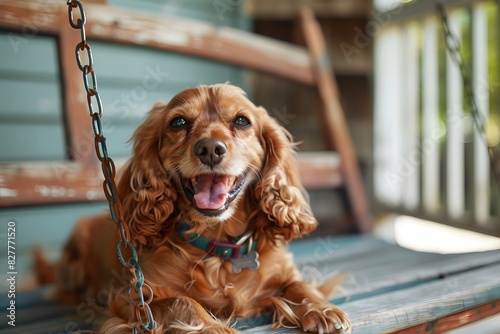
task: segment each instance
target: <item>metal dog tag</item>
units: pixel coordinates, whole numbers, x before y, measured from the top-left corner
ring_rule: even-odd
[[[232,269],[234,274],[239,274],[242,270],[243,269],[248,268],[253,270],[257,270],[259,268],[260,264],[258,260],[259,255],[256,251],[252,250],[254,251],[249,251],[246,255],[242,255],[238,258],[234,259],[231,260],[232,264]]]

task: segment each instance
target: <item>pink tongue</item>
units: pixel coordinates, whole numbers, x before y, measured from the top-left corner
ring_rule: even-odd
[[[225,175],[219,175],[205,174],[197,177],[197,184],[195,188],[195,193],[194,197],[198,208],[202,209],[206,209],[215,210],[219,209],[223,206],[226,201],[227,194],[229,190],[228,181],[229,177]]]

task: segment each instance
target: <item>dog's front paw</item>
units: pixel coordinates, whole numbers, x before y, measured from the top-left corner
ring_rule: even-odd
[[[306,302],[301,306],[301,310],[297,312],[301,321],[302,329],[307,332],[328,333],[335,333],[335,331],[347,333],[351,333],[351,323],[347,314],[337,307],[328,303],[318,305]]]

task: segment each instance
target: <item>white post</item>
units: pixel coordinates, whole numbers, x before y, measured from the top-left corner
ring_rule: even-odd
[[[446,96],[447,108],[447,150],[446,154],[447,172],[447,200],[448,214],[453,218],[460,218],[464,212],[464,188],[465,182],[464,175],[464,143],[463,120],[464,115],[463,110],[463,87],[460,69],[447,52],[446,63],[446,80],[447,92]],[[460,39],[461,33],[460,11],[454,11],[449,14],[449,22],[451,32]]]
[[[472,28],[472,48],[473,56],[472,71],[473,75],[472,80],[476,102],[481,118],[486,125],[489,113],[489,93],[488,70],[488,31],[487,26],[488,22],[486,10],[484,3],[473,5]],[[490,172],[487,147],[487,144],[481,133],[482,129],[476,126],[474,140],[474,205],[475,219],[479,224],[483,224],[487,222],[490,214]]]
[[[423,39],[422,70],[422,91],[423,121],[422,156],[423,169],[422,173],[423,193],[423,206],[425,210],[431,213],[437,212],[440,207],[440,150],[439,143],[440,139],[439,122],[439,80],[438,57],[438,46],[437,25],[434,16],[424,20]]]
[[[401,155],[401,139],[404,134],[401,125],[401,118],[404,111],[401,93],[401,88],[404,72],[403,49],[404,33],[396,24],[379,31],[375,40],[374,51],[374,158],[374,188],[377,199],[383,203],[396,206],[401,204],[403,186],[408,173],[411,173],[411,168],[405,164]]]
[[[405,191],[403,192],[404,200],[404,204],[408,209],[413,210],[418,208],[420,196],[419,188],[421,160],[419,146],[419,70],[419,36],[418,25],[415,23],[409,23],[405,28],[404,35],[405,33],[404,49],[406,66],[402,74],[405,76],[403,82],[402,91],[404,98],[404,107],[400,111],[402,118],[401,128],[405,130],[400,138],[401,142],[401,155],[411,170],[406,177],[404,184]]]

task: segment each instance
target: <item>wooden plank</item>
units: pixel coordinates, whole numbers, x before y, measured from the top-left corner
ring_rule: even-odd
[[[64,138],[63,115],[61,102],[61,85],[59,81],[59,70],[56,50],[57,42],[55,38],[42,36],[24,44],[17,44],[13,32],[0,32],[0,47],[3,51],[2,61],[0,65],[0,100],[2,104],[0,111],[0,131],[5,142],[0,153],[0,161],[61,160],[65,159],[66,149]],[[38,62],[33,62],[36,53]]]
[[[38,162],[18,164],[13,163],[0,165],[0,207],[19,205],[25,205],[70,202],[103,200],[104,196],[102,186],[103,179],[100,168],[96,166],[93,168],[83,168],[79,164],[70,162]]]
[[[64,89],[63,102],[67,126],[67,135],[68,155],[70,159],[76,161],[82,166],[88,167],[95,166],[98,161],[94,149],[86,149],[94,146],[94,136],[88,109],[87,96],[83,84],[82,77],[82,73],[77,66],[75,56],[75,47],[81,40],[80,35],[77,30],[69,28],[59,30],[59,41],[60,45],[59,49],[61,66],[62,77],[64,84]],[[97,113],[99,111],[96,103],[96,99],[92,97],[92,103]]]
[[[102,187],[103,176],[98,166],[84,168],[77,163],[61,161],[52,162],[14,163],[5,163],[0,165],[0,207],[20,205],[88,201],[101,201],[105,199]],[[305,153],[297,155],[297,161],[304,186],[312,188],[337,187],[342,183],[337,156],[333,153],[324,155],[328,158],[320,163],[318,156],[324,156],[320,153]],[[128,140],[128,132],[114,130],[113,135],[113,140],[109,147],[117,158],[128,154],[121,149],[122,141]],[[94,150],[89,138],[77,144],[78,151],[84,152]],[[125,164],[125,159],[114,159],[118,170]],[[326,177],[320,180],[317,176]],[[132,132],[135,127],[128,129]]]
[[[29,123],[21,125],[17,123],[6,122],[1,118],[0,128],[3,138],[6,138],[6,144],[2,143],[2,149],[0,153],[0,164],[9,161],[24,161],[47,160],[62,161],[66,158],[66,146],[64,142],[64,130],[61,125],[56,122],[52,123],[50,118],[42,119],[46,122],[35,124]],[[0,178],[0,188],[3,182],[2,180],[9,176],[4,176]],[[0,173],[2,169],[0,166]]]
[[[393,332],[395,333],[402,334],[439,333],[445,333],[449,331],[475,322],[500,313],[500,299],[477,306],[439,319],[422,324],[400,331]]]
[[[355,300],[397,289],[413,286],[458,273],[475,269],[499,262],[500,251],[464,254],[440,254],[415,252],[393,244],[384,242],[373,236],[339,237],[321,238],[293,243],[290,248],[293,253],[299,270],[305,277],[321,281],[336,274],[344,274],[345,278],[342,289],[332,297],[336,303]]]
[[[42,320],[29,323],[16,322],[16,327],[13,327],[2,329],[3,334],[37,333],[39,334],[44,333],[48,334],[61,333],[70,333],[91,332],[92,326],[89,327],[81,318],[71,314],[68,315],[64,314],[59,314],[58,316],[48,315],[46,312],[40,313],[45,316]],[[37,312],[34,309],[32,313]],[[45,306],[50,308],[50,305]]]
[[[90,26],[90,30],[95,38],[127,43],[133,42],[137,44],[203,57],[256,69],[307,84],[311,84],[308,59],[301,49],[290,44],[282,43],[263,37],[225,27],[216,28],[210,25],[199,22],[184,22],[174,18],[151,21],[150,17],[141,18],[114,11],[105,14],[113,15],[113,17],[104,17],[106,21],[95,21]],[[97,8],[91,10],[90,14],[104,14]],[[124,23],[114,25],[116,21]],[[129,25],[132,19],[134,25]],[[192,34],[196,31],[202,34]]]
[[[361,232],[369,232],[372,227],[372,219],[370,216],[366,195],[356,154],[349,132],[342,107],[339,100],[339,95],[337,85],[334,79],[333,69],[329,63],[324,38],[318,23],[315,19],[312,11],[305,7],[300,13],[300,18],[303,32],[310,55],[315,78],[317,81],[319,92],[323,105],[323,111],[321,115],[328,131],[327,136],[331,149],[335,149],[341,157],[342,161],[341,168],[342,172],[353,209],[353,213],[357,226]]]
[[[488,303],[500,297],[500,250],[480,253],[446,255],[421,253],[407,250],[374,237],[366,235],[359,237],[326,238],[300,241],[290,244],[300,271],[307,267],[315,267],[328,278],[332,274],[349,274],[342,288],[348,291],[337,294],[332,300],[348,312],[354,323],[354,334],[375,333],[390,331],[424,323]],[[27,328],[40,321],[41,309],[45,312],[56,312],[58,308],[48,310],[55,306],[47,294],[32,292],[32,296],[19,295],[19,308],[25,316],[23,325]],[[244,330],[244,333],[299,333],[299,330],[285,329],[270,330],[268,326],[255,327],[262,319],[250,319],[245,323],[253,324],[254,328]],[[76,313],[74,309],[61,311],[56,317],[60,317],[60,322],[40,323],[50,330],[65,324],[63,316]],[[80,311],[80,317],[72,318],[80,325],[90,325],[85,320],[88,314]]]
[[[2,62],[0,62],[0,73],[10,72],[23,73],[27,75],[36,77],[41,75],[54,80],[58,79],[59,66],[57,52],[57,40],[51,36],[43,36],[37,35],[36,39],[31,35],[35,32],[29,30],[25,23],[18,26],[21,30],[24,28],[25,34],[17,32],[0,32],[0,48],[2,51]],[[35,62],[32,58],[35,53],[39,60]]]
[[[57,303],[53,300],[53,294],[52,287],[42,287],[29,291],[16,294],[16,327],[9,326],[6,321],[0,323],[0,329],[3,334],[34,333],[71,333],[81,330],[89,330],[98,327],[96,318],[91,318],[95,313],[97,305],[89,303],[88,305],[83,304],[77,308],[70,306],[64,306]],[[7,306],[8,299],[4,297],[0,297],[0,305],[2,309],[0,314],[7,319],[5,310]]]
[[[43,123],[56,124],[63,128],[63,117],[61,101],[61,86],[58,80],[49,80],[41,82],[37,81],[24,81],[2,77],[0,80],[0,99],[3,103],[0,113],[0,118],[3,123],[18,123],[22,122],[33,123]],[[20,95],[23,97],[14,99],[11,97]]]
[[[353,334],[391,332],[435,320],[453,313],[464,311],[473,307],[497,300],[500,293],[499,283],[500,265],[480,269],[412,288],[394,292],[371,298],[364,299],[356,302],[343,304],[343,308],[357,320],[353,324],[356,329]]]
[[[385,252],[375,253],[387,258],[382,260],[366,255],[372,262],[359,260],[346,267],[341,263],[329,266],[329,270],[336,269],[332,272],[349,273],[343,286],[343,291],[333,297],[333,301],[353,301],[376,295],[380,295],[388,291],[398,290],[427,283],[443,277],[454,275],[461,272],[472,270],[498,262],[499,252],[495,252],[468,257],[464,256],[447,256],[436,254],[421,255],[402,252],[398,254],[392,254]],[[367,267],[355,267],[356,264]],[[328,277],[325,272],[324,277]]]
[[[298,167],[301,181],[304,187],[308,189],[314,189],[335,188],[343,184],[343,180],[341,172],[341,163],[340,158],[336,152],[330,151],[325,152],[302,152],[296,155],[296,160]]]
[[[500,312],[500,304],[492,303],[499,299],[500,293],[500,265],[495,265],[409,288],[391,292],[351,302],[344,303],[339,306],[350,315],[353,325],[353,334],[392,333],[402,329],[420,325],[460,312],[466,311],[482,305],[487,309],[496,308],[488,314]],[[278,329],[271,329],[267,325],[243,331],[246,333],[258,334],[271,333],[302,333],[298,330],[282,328]]]
[[[102,185],[103,178],[100,168],[96,165],[85,168],[76,163],[61,161],[51,161],[53,162],[13,163],[5,163],[0,165],[0,207],[22,205],[88,201],[100,201],[105,200]],[[302,153],[297,155],[297,163],[304,186],[313,189],[329,187],[336,187],[342,184],[342,179],[339,170],[339,161],[334,152],[329,154],[315,153]],[[129,132],[114,130],[112,140],[109,147],[114,157],[122,157],[127,155],[127,151],[123,151],[121,147],[124,141],[128,139],[135,127],[130,127]],[[92,152],[94,146],[90,144],[92,136],[76,144],[78,152]],[[125,164],[125,159],[116,158],[115,162],[118,170]],[[319,162],[319,157],[327,157],[324,161]]]

